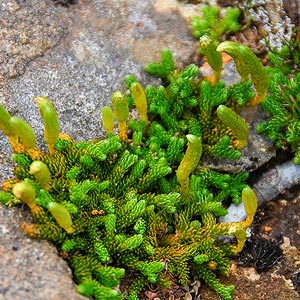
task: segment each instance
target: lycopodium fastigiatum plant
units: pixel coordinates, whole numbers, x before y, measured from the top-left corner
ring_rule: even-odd
[[[72,267],[79,292],[97,299],[139,299],[138,295],[146,284],[154,284],[164,289],[169,288],[175,279],[181,284],[186,284],[190,279],[190,270],[192,265],[203,280],[225,299],[231,299],[232,286],[224,287],[217,278],[217,274],[227,274],[230,266],[227,256],[234,255],[242,250],[246,237],[246,228],[250,226],[256,209],[256,198],[253,192],[244,182],[245,176],[222,174],[199,167],[202,145],[200,136],[188,134],[185,141],[182,137],[168,137],[167,131],[160,139],[166,139],[163,145],[156,144],[157,132],[151,127],[164,128],[156,122],[146,124],[144,112],[144,96],[138,98],[136,107],[140,113],[141,119],[132,121],[137,129],[130,133],[124,129],[128,121],[119,111],[118,102],[123,109],[123,95],[119,92],[113,96],[115,116],[120,124],[118,135],[111,133],[112,114],[107,107],[103,109],[103,122],[108,131],[106,139],[97,141],[76,142],[66,134],[58,134],[58,121],[52,105],[45,96],[36,98],[45,126],[45,140],[50,153],[41,152],[33,142],[24,142],[23,135],[28,136],[35,140],[33,131],[25,121],[19,122],[16,128],[14,120],[3,107],[0,122],[10,140],[14,150],[13,158],[17,165],[14,178],[3,183],[3,190],[0,194],[0,201],[9,206],[23,201],[28,206],[36,223],[22,223],[21,227],[30,237],[47,239],[53,241]],[[225,224],[216,222],[216,217],[227,213],[221,201],[228,198],[236,198],[241,196],[244,202],[248,216],[245,222]],[[122,293],[115,288],[123,277],[136,271],[136,278],[129,290]],[[238,244],[217,244],[216,239],[223,235],[234,235]],[[134,88],[131,97],[136,97]],[[142,137],[137,133],[142,132]]]
[[[202,155],[237,159],[246,145],[249,131],[247,123],[238,115],[239,108],[257,104],[265,94],[264,86],[258,81],[256,71],[264,73],[258,60],[245,46],[223,42],[214,51],[227,51],[236,61],[243,80],[227,88],[218,74],[213,81],[200,77],[198,65],[190,65],[181,71],[176,69],[172,53],[168,50],[162,51],[161,62],[147,64],[146,71],[162,79],[164,85],[143,87],[133,76],[127,76],[125,90],[115,92],[112,96],[112,107],[103,107],[102,120],[107,138],[100,140],[78,142],[68,135],[60,132],[58,119],[54,107],[46,97],[35,97],[36,102],[44,122],[44,138],[48,149],[47,153],[37,148],[35,134],[31,127],[23,120],[10,115],[0,104],[0,128],[7,136],[14,152],[13,159],[16,164],[15,177],[3,183],[0,201],[8,206],[25,203],[33,215],[34,223],[22,223],[21,228],[30,237],[50,240],[54,243],[72,268],[79,292],[95,299],[122,299],[137,300],[144,287],[149,284],[167,291],[174,283],[186,285],[195,273],[225,300],[232,299],[233,286],[225,286],[217,279],[220,274],[228,275],[230,264],[228,257],[238,254],[243,248],[246,238],[246,229],[251,225],[257,206],[255,194],[246,183],[248,173],[232,174],[221,173],[202,167]],[[235,223],[218,223],[216,218],[227,213],[222,201],[244,202],[247,220]],[[234,236],[237,242],[232,244],[220,242],[220,236]],[[120,283],[122,278],[134,278],[127,290]],[[129,119],[130,109],[136,109],[139,118]],[[115,120],[118,128],[114,128]]]

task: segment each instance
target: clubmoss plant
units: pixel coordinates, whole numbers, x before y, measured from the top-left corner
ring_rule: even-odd
[[[251,225],[257,206],[255,194],[245,182],[248,173],[224,174],[204,168],[201,163],[202,155],[208,155],[235,159],[241,156],[240,150],[247,144],[248,126],[236,111],[252,102],[260,90],[251,88],[252,83],[248,80],[226,87],[218,76],[214,82],[201,78],[198,67],[192,64],[182,70],[176,70],[172,53],[168,50],[163,50],[160,62],[147,64],[146,70],[163,81],[164,85],[143,87],[133,76],[126,77],[126,91],[116,91],[112,96],[112,108],[104,107],[102,111],[103,126],[106,131],[106,139],[81,142],[77,142],[65,133],[60,133],[58,120],[54,107],[46,97],[39,97],[35,99],[44,123],[44,137],[49,153],[44,153],[36,147],[35,135],[31,127],[23,120],[12,116],[0,105],[0,128],[7,136],[13,148],[13,158],[16,163],[15,178],[4,181],[0,201],[9,206],[25,202],[34,217],[35,223],[22,223],[21,227],[29,237],[47,239],[54,242],[71,267],[80,293],[100,300],[137,299],[147,283],[167,290],[175,281],[183,285],[191,280],[191,269],[225,300],[230,300],[234,286],[223,286],[217,276],[221,274],[228,274],[230,265],[228,257],[239,253],[243,248],[246,238],[246,229]],[[221,203],[225,200],[243,201],[248,216],[245,221],[234,223],[217,223],[217,217],[228,213]],[[239,45],[229,44],[238,53],[233,58],[242,62],[249,58],[257,68],[256,57],[242,51]],[[122,278],[134,274],[135,278],[128,290],[116,289]],[[237,244],[218,242],[223,235],[236,236]],[[139,118],[129,119],[130,107],[137,110]],[[220,51],[229,51],[228,44],[220,44]],[[117,122],[118,130],[114,135],[114,118]],[[251,68],[248,73],[257,87]]]
[[[222,51],[228,52],[235,60],[242,77],[241,82],[228,87],[221,81],[199,80],[199,68],[193,64],[180,71],[174,68],[175,63],[171,53],[168,49],[162,50],[161,63],[151,63],[146,66],[146,71],[153,75],[162,79],[166,86],[160,86],[156,88],[148,86],[145,91],[149,107],[149,114],[155,116],[154,122],[149,126],[149,130],[153,133],[157,132],[157,139],[152,136],[148,142],[155,140],[163,146],[164,140],[158,137],[163,135],[170,138],[175,135],[185,140],[185,134],[192,134],[202,137],[203,154],[226,158],[236,159],[240,157],[240,150],[246,146],[249,131],[247,123],[236,113],[241,107],[257,105],[265,96],[268,86],[266,71],[257,57],[245,46],[232,42],[223,42],[216,49],[218,53]],[[264,77],[264,80],[258,80],[258,74]],[[249,75],[253,81],[254,89],[252,85]]]
[[[170,148],[158,147],[151,142],[147,143],[153,136],[149,126],[147,135],[145,120],[138,120],[145,126],[138,126],[144,134],[142,140],[144,147],[132,140],[134,134],[127,132],[124,137],[123,126],[119,128],[119,136],[109,131],[105,140],[85,142],[75,142],[65,134],[59,134],[53,148],[53,140],[47,138],[53,130],[48,126],[44,111],[40,109],[45,125],[45,140],[49,150],[48,154],[40,151],[31,145],[24,145],[15,127],[10,122],[11,117],[5,109],[1,107],[5,120],[10,121],[6,125],[15,146],[16,140],[20,147],[14,147],[14,160],[18,163],[15,172],[16,178],[6,181],[0,194],[0,200],[7,205],[23,202],[27,204],[35,220],[32,224],[22,223],[21,227],[30,237],[47,239],[54,242],[72,267],[79,292],[97,299],[139,299],[138,295],[147,283],[155,284],[165,289],[171,286],[173,277],[181,284],[186,284],[190,278],[190,270],[193,265],[200,277],[224,299],[231,299],[233,286],[224,287],[217,278],[217,274],[228,274],[229,266],[228,255],[235,255],[242,250],[246,237],[246,228],[250,226],[256,210],[256,198],[253,192],[244,182],[245,176],[239,178],[226,174],[222,174],[198,167],[201,156],[201,136],[187,135],[187,149],[182,145],[176,150],[184,156],[170,152]],[[224,224],[216,222],[216,216],[225,215],[227,210],[222,207],[222,200],[229,197],[235,197],[241,193],[248,215],[246,222]],[[128,291],[121,293],[115,289],[124,275],[132,272],[138,274]],[[215,239],[227,234],[236,236],[237,244],[218,244]],[[44,107],[52,107],[48,114],[55,119],[56,114],[47,98],[43,97]],[[21,132],[32,131],[23,120]],[[228,187],[232,181],[236,182],[234,191]],[[117,112],[115,116],[119,122],[125,122]],[[144,106],[137,104],[136,109],[144,111]],[[105,122],[111,123],[111,117],[102,119]],[[179,144],[170,138],[169,145]],[[140,101],[144,104],[144,98],[140,97]],[[108,109],[104,108],[105,115]]]
[[[268,86],[267,72],[262,64],[251,50],[246,46],[237,44],[237,43],[225,40],[225,34],[234,33],[241,29],[241,27],[238,21],[240,14],[240,10],[236,8],[228,7],[225,12],[223,18],[221,18],[219,8],[211,6],[204,6],[202,10],[203,18],[197,17],[193,17],[191,21],[194,37],[199,39],[199,48],[200,54],[204,55],[208,64],[212,67],[214,74],[211,78],[207,78],[214,86],[221,78],[223,65],[221,52],[225,52],[231,56],[235,61],[237,70],[241,77],[242,82],[247,81],[251,78],[256,90],[256,95],[248,104],[255,106],[259,104],[265,97]]]
[[[224,41],[225,34],[233,33],[237,32],[241,27],[238,21],[240,14],[240,10],[237,8],[228,7],[225,12],[224,16],[221,17],[220,9],[215,6],[203,6],[202,11],[203,17],[201,18],[197,16],[191,18],[191,23],[193,35],[196,39],[199,39],[199,51],[201,55],[204,55],[208,63],[214,71],[214,76],[208,79],[213,85],[218,82],[221,78],[221,74],[223,65],[221,53],[217,51],[217,48],[220,43]]]
[[[210,37],[215,40],[222,41],[223,34],[233,33],[237,32],[241,27],[238,20],[240,16],[240,12],[239,8],[227,7],[223,18],[220,13],[220,8],[215,6],[204,6],[202,9],[202,17],[194,16],[191,20],[193,36],[198,39],[205,35],[211,36]]]
[[[269,51],[269,58],[271,65],[267,69],[269,77],[269,93],[262,103],[263,108],[269,112],[271,116],[269,120],[258,125],[257,129],[259,133],[264,133],[272,140],[277,148],[288,149],[294,151],[294,163],[300,164],[300,74],[299,70],[300,66],[300,41],[299,32],[295,32],[295,33],[291,40],[286,42],[280,51]]]

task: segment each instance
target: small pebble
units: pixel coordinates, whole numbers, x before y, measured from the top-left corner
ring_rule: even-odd
[[[264,226],[263,231],[265,234],[269,234],[273,229],[272,227],[268,226]]]

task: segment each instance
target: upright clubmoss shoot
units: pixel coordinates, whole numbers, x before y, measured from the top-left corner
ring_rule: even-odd
[[[48,186],[50,182],[51,175],[49,170],[46,164],[40,161],[34,161],[30,166],[30,168],[29,173],[33,175],[42,188],[47,189]]]
[[[202,150],[201,137],[199,137],[192,135],[187,135],[188,145],[186,152],[176,172],[177,179],[181,187],[183,197],[189,194],[189,177],[191,173],[195,170],[199,163],[202,152]]]
[[[110,107],[108,106],[104,106],[102,109],[102,123],[104,128],[107,134],[112,133],[113,133],[114,125],[113,113]]]
[[[59,134],[60,131],[58,118],[55,110],[52,104],[48,99],[47,97],[36,97],[35,100],[40,111],[41,116],[44,122],[44,138],[47,145],[50,153],[54,152],[54,145],[58,138]]]
[[[232,56],[235,61],[237,70],[241,76],[241,80],[244,81],[248,80],[250,75],[256,90],[256,95],[250,102],[251,106],[256,106],[263,100],[267,93],[268,87],[268,75],[266,69],[260,61],[250,49],[246,46],[238,44],[234,42],[226,41],[217,46],[217,51],[221,52],[225,52],[231,56]]]
[[[143,88],[140,83],[136,82],[134,82],[130,87],[131,94],[133,98],[134,102],[135,105],[139,113],[140,117],[141,120],[148,124],[147,105],[146,95]]]
[[[126,97],[122,92],[118,91],[112,95],[112,103],[114,110],[114,115],[118,122],[118,133],[120,138],[125,141],[127,140],[127,120],[129,112],[128,102],[127,101]]]

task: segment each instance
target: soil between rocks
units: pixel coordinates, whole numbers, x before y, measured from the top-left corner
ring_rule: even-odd
[[[300,281],[299,279],[300,265],[300,189],[298,189],[298,194],[291,199],[279,199],[263,208],[258,211],[254,225],[254,230],[259,235],[268,238],[274,238],[279,235],[283,235],[283,242],[280,246],[283,250],[283,256],[269,271],[258,274],[256,270],[252,267],[246,267],[236,266],[238,263],[238,259],[234,260],[231,276],[221,280],[227,284],[232,284],[236,287],[233,293],[233,300],[267,300],[276,299],[293,300],[300,299]],[[201,292],[201,300],[219,299],[206,290]]]

